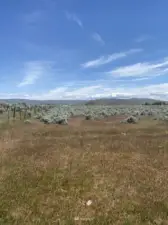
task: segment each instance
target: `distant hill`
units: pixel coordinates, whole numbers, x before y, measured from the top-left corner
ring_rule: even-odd
[[[72,105],[76,104],[95,105],[141,105],[147,102],[147,103],[151,104],[157,101],[158,103],[159,101],[154,99],[140,98],[121,99],[113,98],[105,98],[105,99],[87,100],[39,100],[21,99],[0,99],[0,103],[4,103],[4,102],[12,104],[17,103],[23,103],[23,102],[31,105],[48,104],[72,104]],[[166,102],[167,103],[168,105],[168,102]]]
[[[123,99],[109,98],[111,99],[101,99],[91,100],[86,103],[86,105],[141,105],[145,103],[146,102],[150,104],[152,104],[154,102],[159,101],[154,99],[141,98],[137,98]]]
[[[16,103],[24,103],[22,102],[33,105],[46,104],[83,104],[87,102],[86,100],[37,100],[21,99],[0,99],[0,103],[4,103],[4,102],[13,104]]]

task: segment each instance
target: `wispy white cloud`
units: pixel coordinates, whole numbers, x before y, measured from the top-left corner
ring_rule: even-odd
[[[33,61],[31,62],[26,62],[24,66],[24,72],[23,70],[24,75],[23,79],[18,85],[18,87],[22,87],[27,85],[31,85],[33,84],[41,77],[50,69],[51,63],[49,62]]]
[[[153,39],[153,37],[149,35],[143,35],[135,39],[135,42],[140,43],[148,40]]]
[[[102,45],[105,45],[105,42],[99,33],[96,32],[92,34],[92,38],[97,42]]]
[[[81,65],[83,68],[87,68],[98,67],[112,62],[113,61],[129,56],[131,54],[138,53],[144,50],[141,49],[133,49],[123,52],[116,53],[106,56],[102,56],[97,59],[89,61]]]
[[[148,80],[150,78],[148,77],[139,77],[141,78],[136,78],[129,80],[129,82],[134,81],[139,81]],[[125,81],[124,78],[123,80]]]
[[[79,27],[83,28],[83,24],[81,20],[80,20],[76,14],[67,12],[66,10],[65,13],[65,14],[68,20],[75,22]]]
[[[108,84],[104,85],[103,84],[86,86],[77,88],[75,84],[73,87],[64,86],[66,87],[58,87],[54,89],[39,94],[35,93],[30,94],[26,93],[0,93],[0,99],[15,98],[43,100],[67,100],[74,99],[72,100],[79,99],[84,100],[91,99],[112,97],[119,98],[130,98],[134,97],[139,98],[153,98],[157,99],[168,100],[168,83],[161,83],[159,84],[155,84],[136,87],[132,87],[128,86],[120,85],[109,87]]]
[[[34,95],[33,98],[36,99],[45,99],[43,100],[52,99],[60,99],[60,100],[64,99],[68,100],[69,99],[87,99],[94,95],[100,91],[102,91],[101,89],[101,85],[90,85],[92,86],[87,86],[78,88],[72,87],[59,87],[41,95]]]
[[[139,63],[127,66],[117,68],[107,73],[115,77],[142,77],[157,76],[162,75],[168,72],[168,58],[166,58],[161,61],[162,62],[152,63],[147,62]]]
[[[80,88],[78,89],[72,90],[66,93],[66,97],[72,99],[76,98],[75,99],[79,98],[80,99],[84,99],[87,95],[88,97],[88,92],[90,96],[94,95],[94,93],[99,91],[101,87],[101,85],[92,85],[94,86],[89,86]]]
[[[16,94],[6,94],[5,96],[5,93],[0,93],[0,97],[3,98],[20,98],[43,100],[72,100],[79,99],[83,100],[101,98],[108,98],[112,97],[119,98],[130,98],[134,97],[139,98],[152,98],[159,99],[168,100],[168,83],[162,83],[160,84],[152,85],[148,85],[135,88],[136,87],[131,87],[120,85],[122,86],[109,87],[105,85],[95,85],[82,87],[78,88],[73,87],[59,87],[55,89],[49,91],[45,93],[39,94],[41,95],[35,94],[30,95],[22,94]]]

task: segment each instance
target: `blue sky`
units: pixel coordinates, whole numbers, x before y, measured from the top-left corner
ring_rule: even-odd
[[[63,0],[2,0],[0,10],[0,98],[18,98],[41,99],[84,99],[108,97],[145,97],[163,99],[168,99],[168,47],[167,43],[168,37],[167,27],[168,13],[167,15],[168,4],[168,0],[143,0],[139,1],[133,0]]]

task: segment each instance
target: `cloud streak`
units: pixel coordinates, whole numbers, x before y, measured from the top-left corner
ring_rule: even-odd
[[[151,85],[147,85],[144,87],[137,87],[139,88],[131,87],[114,87],[112,88],[107,86],[101,85],[94,85],[76,89],[75,90],[71,90],[67,89],[67,91],[63,90],[61,95],[59,96],[62,96],[62,99],[85,99],[100,98],[113,97],[120,98],[125,97],[130,98],[128,97],[150,98],[154,98],[159,99],[164,97],[164,98],[168,99],[168,83],[160,83],[162,84]],[[53,94],[52,99],[54,96]]]
[[[50,64],[49,62],[33,61],[31,62],[26,62],[24,66],[24,75],[25,73],[23,80],[16,86],[21,87],[29,85],[35,84],[37,80],[41,78],[45,73],[46,72],[48,72],[49,67],[50,69]]]
[[[132,54],[138,53],[144,50],[140,49],[132,49],[124,52],[115,53],[107,56],[102,56],[97,59],[89,61],[83,64],[81,64],[81,67],[86,69],[89,68],[94,68],[99,67],[106,64],[110,63],[118,59],[120,59],[128,56]]]
[[[73,21],[74,22],[81,28],[83,28],[83,24],[81,20],[80,20],[76,14],[72,13],[70,13],[66,11],[65,13],[66,17],[69,21]]]
[[[150,63],[148,62],[138,63],[131,65],[117,68],[113,70],[107,73],[114,77],[146,77],[162,75],[168,72],[168,58],[164,58],[160,63]]]
[[[135,42],[139,43],[152,39],[152,37],[148,35],[143,35],[135,39]]]
[[[102,39],[101,35],[96,32],[92,34],[92,36],[93,40],[94,40],[100,44],[101,45],[105,45],[105,41]]]
[[[168,83],[161,83],[159,84],[151,85],[147,85],[135,88],[135,87],[120,86],[110,87],[101,84],[99,85],[92,85],[78,88],[72,87],[58,87],[54,89],[44,93],[39,94],[13,93],[0,93],[0,98],[21,98],[39,100],[74,100],[76,99],[81,100],[85,100],[101,98],[133,98],[152,98],[157,99],[168,100]]]

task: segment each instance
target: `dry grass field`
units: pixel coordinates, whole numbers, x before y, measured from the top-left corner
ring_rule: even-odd
[[[160,225],[168,224],[168,125],[151,119],[145,119],[136,124],[119,124],[120,119],[109,119],[106,121],[85,121],[80,118],[71,119],[68,126],[52,125],[45,125],[34,121],[30,124],[23,124],[23,122],[17,122],[9,124],[0,124],[0,211],[0,225],[52,225],[59,224],[71,225],[75,224],[108,225],[114,224],[119,225],[153,224]]]

